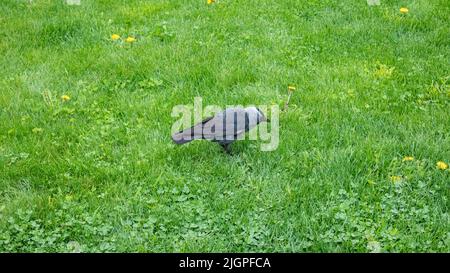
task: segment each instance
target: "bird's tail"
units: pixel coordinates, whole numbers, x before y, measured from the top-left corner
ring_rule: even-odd
[[[196,139],[194,133],[194,127],[190,127],[192,128],[189,128],[179,132],[173,134],[172,137],[173,142],[179,145],[181,145],[192,141]]]
[[[173,142],[179,145],[181,145],[189,142],[193,140],[194,139],[183,139],[182,136],[180,137],[179,133],[175,133],[177,134],[172,135],[172,138]]]

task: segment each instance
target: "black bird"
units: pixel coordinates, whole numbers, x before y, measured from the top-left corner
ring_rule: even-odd
[[[249,107],[245,108],[239,107],[228,108],[224,111],[206,119],[190,128],[183,130],[172,135],[172,140],[177,144],[184,144],[194,140],[204,139],[216,142],[224,148],[225,152],[230,153],[229,145],[238,139],[242,138],[245,133],[264,121],[269,121],[259,109],[255,107]]]

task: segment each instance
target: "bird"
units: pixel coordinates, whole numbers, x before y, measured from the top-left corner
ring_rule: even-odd
[[[230,145],[235,141],[242,138],[244,134],[262,122],[270,122],[270,121],[259,108],[252,106],[247,108],[239,107],[234,107],[226,108],[225,110],[205,119],[196,125],[173,134],[172,137],[173,142],[180,145],[196,140],[207,140],[218,143],[223,148],[225,152],[231,154]]]

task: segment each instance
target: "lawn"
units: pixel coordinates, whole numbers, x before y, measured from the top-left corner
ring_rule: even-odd
[[[450,161],[450,4],[448,0],[413,1],[381,0],[380,6],[369,6],[365,0],[342,1],[320,0],[308,1],[222,0],[209,4],[204,0],[81,0],[81,5],[66,5],[63,0],[1,0],[0,12],[0,252],[434,252],[450,252],[450,171],[446,166]],[[194,97],[203,97],[203,105],[284,105],[289,84],[296,87],[287,111],[280,114],[280,144],[273,152],[260,151],[260,141],[241,141],[233,145],[233,155],[224,154],[217,144],[198,140],[180,147],[171,141],[172,107],[181,104],[193,104]],[[410,12],[400,13],[401,7],[407,7]]]

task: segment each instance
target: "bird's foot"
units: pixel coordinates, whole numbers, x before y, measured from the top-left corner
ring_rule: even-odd
[[[231,155],[232,155],[232,152],[230,148],[230,144],[224,144],[226,145],[221,145],[223,148],[223,150],[226,154]]]

